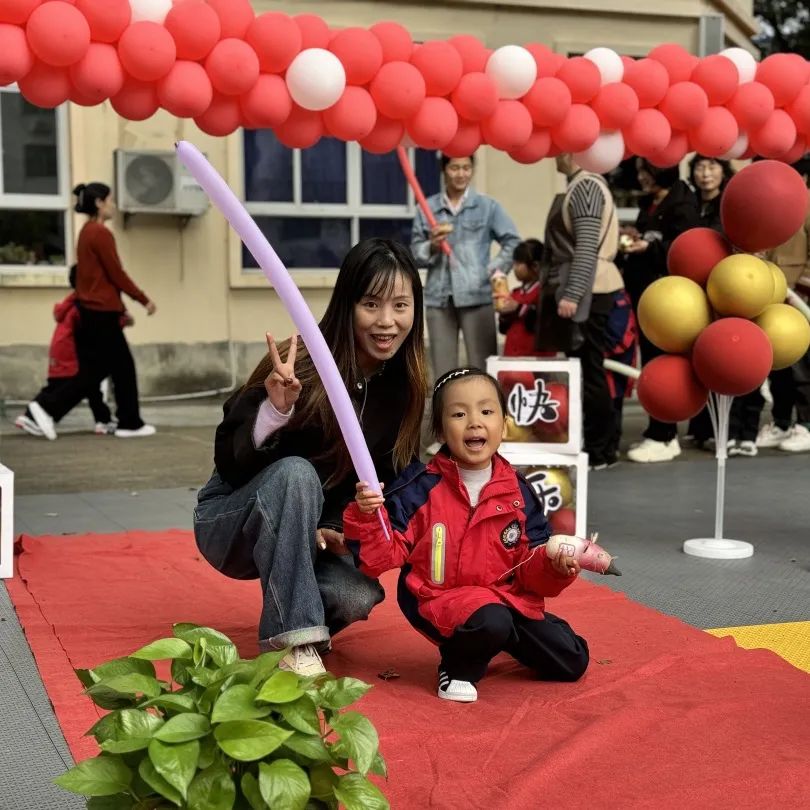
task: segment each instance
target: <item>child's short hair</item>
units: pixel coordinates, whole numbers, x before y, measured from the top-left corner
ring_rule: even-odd
[[[78,267],[78,265],[74,263],[70,268],[68,278],[70,286],[75,290],[76,288],[76,282]]]
[[[431,428],[435,439],[439,439],[442,432],[442,413],[445,393],[453,382],[464,379],[482,378],[488,380],[495,389],[502,412],[505,416],[507,412],[506,398],[500,386],[494,377],[481,369],[474,367],[460,367],[447,372],[436,381],[433,392],[431,406]]]
[[[534,263],[541,263],[543,258],[544,246],[540,240],[533,238],[521,241],[515,248],[513,254],[513,261],[522,263],[530,266]]]

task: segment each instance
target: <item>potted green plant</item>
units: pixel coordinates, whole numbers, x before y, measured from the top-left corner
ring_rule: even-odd
[[[168,810],[176,807],[192,810],[338,810],[382,810],[390,806],[382,793],[367,777],[369,773],[386,776],[386,765],[378,750],[378,735],[372,723],[358,711],[344,711],[372,687],[354,678],[336,678],[328,673],[307,679],[277,667],[285,651],[265,653],[252,660],[241,659],[231,639],[216,630],[191,624],[176,624],[171,637],[157,640],[126,657],[111,660],[93,669],[76,671],[90,698],[102,709],[111,710],[88,731],[98,742],[102,753],[82,762],[55,780],[63,789],[88,797],[89,810]],[[169,680],[159,678],[154,661],[171,661]]]

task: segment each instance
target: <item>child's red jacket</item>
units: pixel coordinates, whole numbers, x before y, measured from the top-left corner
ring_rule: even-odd
[[[77,295],[73,293],[60,302],[54,305],[54,317],[57,323],[49,348],[48,378],[66,378],[75,376],[79,371],[79,366],[75,340],[75,332],[80,319],[80,313],[76,305]]]
[[[493,459],[493,476],[481,491],[478,505],[473,509],[455,462],[442,451],[426,466],[419,462],[410,465],[391,486],[383,513],[392,540],[386,540],[377,514],[363,514],[353,501],[344,513],[344,534],[353,549],[358,549],[360,569],[375,579],[386,570],[407,566],[406,587],[418,601],[419,614],[447,638],[484,604],[504,604],[531,619],[543,618],[544,598],[556,596],[575,579],[556,573],[546,556],[545,545],[551,532],[533,488],[498,454]]]

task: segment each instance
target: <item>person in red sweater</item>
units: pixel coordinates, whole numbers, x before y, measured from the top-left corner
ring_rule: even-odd
[[[513,272],[522,285],[514,289],[508,294],[497,294],[493,295],[495,308],[499,315],[499,332],[506,336],[503,355],[510,357],[526,357],[539,356],[546,353],[538,353],[535,348],[534,337],[540,289],[539,277],[543,255],[543,243],[537,239],[528,239],[519,243],[513,252]]]
[[[152,436],[156,428],[144,423],[140,415],[135,364],[123,331],[122,319],[125,309],[120,294],[126,294],[143,305],[150,316],[156,311],[156,306],[126,273],[121,264],[113,236],[104,223],[114,217],[115,209],[110,187],[100,182],[77,185],[73,192],[77,199],[75,210],[89,217],[78,238],[76,295],[82,323],[76,334],[80,373],[74,385],[28,406],[38,428],[49,438],[56,438],[55,424],[107,377],[111,377],[115,393],[118,426],[113,434],[120,438]]]

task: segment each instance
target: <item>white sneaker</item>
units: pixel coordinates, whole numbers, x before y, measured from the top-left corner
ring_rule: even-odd
[[[319,654],[314,645],[309,644],[294,647],[283,657],[279,663],[279,669],[284,670],[291,671],[303,677],[315,676],[326,672]]]
[[[452,679],[441,669],[439,672],[439,683],[437,693],[439,698],[455,702],[469,703],[477,701],[477,691],[474,685],[470,682]]]
[[[791,435],[791,431],[781,429],[774,423],[769,423],[761,428],[757,436],[756,443],[757,447],[762,448],[776,448]]]
[[[153,436],[156,432],[156,427],[145,424],[137,429],[127,429],[115,428],[114,435],[119,438],[135,438]]]
[[[110,435],[114,434],[117,428],[117,422],[112,421],[108,423],[103,423],[99,422],[95,423],[94,430],[95,435]]]
[[[681,450],[677,437],[668,442],[661,442],[650,439],[645,439],[637,446],[630,449],[627,453],[627,458],[632,461],[640,463],[653,463],[670,461],[681,455]]]
[[[50,440],[55,440],[57,436],[53,419],[37,402],[33,401],[28,404],[28,409],[36,424],[45,436]]]
[[[15,426],[34,436],[43,437],[44,435],[43,431],[39,428],[34,420],[26,414],[22,414],[15,419]]]
[[[750,440],[735,441],[733,440],[729,442],[728,453],[730,457],[738,456],[749,457],[753,457],[757,456],[758,452],[757,446],[755,442]]]
[[[810,451],[810,431],[804,424],[795,424],[791,430],[789,437],[784,440],[779,446],[780,450],[788,452],[805,452]]]

